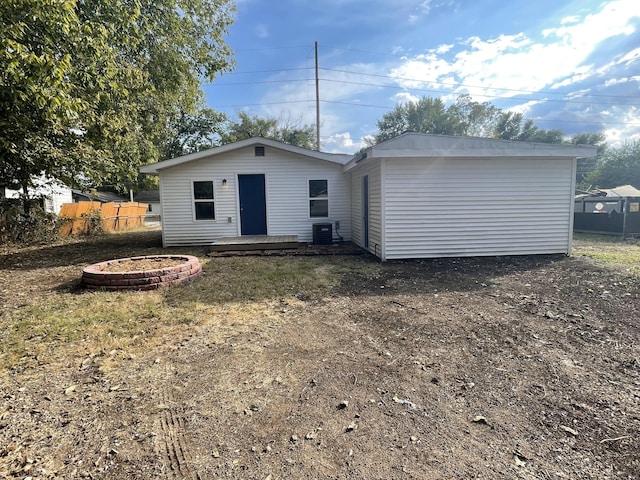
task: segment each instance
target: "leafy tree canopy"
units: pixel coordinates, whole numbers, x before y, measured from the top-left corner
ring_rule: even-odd
[[[173,158],[213,147],[219,145],[227,120],[225,115],[207,107],[202,107],[192,114],[183,111],[178,115],[171,119],[170,126],[171,137],[166,144],[163,156],[166,159]]]
[[[378,131],[368,143],[375,144],[389,139],[408,131],[436,134],[474,136],[548,143],[564,143],[564,134],[558,129],[547,130],[537,127],[532,120],[525,119],[523,114],[503,111],[488,102],[474,102],[469,95],[460,95],[454,104],[447,105],[439,98],[424,97],[416,102],[399,104],[390,112],[384,115],[377,123]]]
[[[374,136],[373,143],[379,143],[395,137],[407,131],[449,135],[463,134],[464,124],[461,120],[462,109],[457,109],[452,106],[448,107],[440,98],[423,97],[416,102],[411,102],[399,104],[390,112],[386,113],[377,123],[378,133]]]
[[[221,144],[226,144],[249,138],[258,136],[279,141],[287,144],[294,145],[309,149],[316,149],[316,135],[314,126],[305,124],[302,124],[300,120],[282,119],[278,119],[274,117],[269,117],[263,118],[255,116],[251,116],[245,112],[238,113],[238,120],[228,122],[225,129],[221,134]]]
[[[139,165],[162,158],[169,143],[177,137],[173,127],[182,117],[194,114],[201,100],[200,83],[202,79],[214,79],[216,74],[232,68],[231,54],[223,39],[234,10],[231,0],[4,0],[0,5],[0,183],[27,190],[35,177],[44,176],[58,179],[68,184],[101,184],[107,179],[120,183],[135,178]]]
[[[634,186],[640,189],[640,140],[625,141],[620,147],[614,148],[609,147],[601,155],[595,170],[591,174],[586,177],[586,182],[594,186],[601,188],[613,188],[617,186],[629,184]]]
[[[606,135],[602,132],[584,132],[575,135],[570,138],[570,143],[578,145],[592,145],[597,147],[597,154],[602,155],[606,150],[608,146],[606,142]]]

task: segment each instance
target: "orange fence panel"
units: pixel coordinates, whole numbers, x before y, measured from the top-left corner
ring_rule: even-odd
[[[103,230],[107,232],[111,232],[123,230],[134,227],[141,226],[149,204],[134,202],[110,202],[106,203],[94,202],[78,202],[63,204],[59,216],[71,219],[62,226],[60,234],[64,237],[74,234],[80,234],[87,233],[90,228],[90,220],[82,216],[86,214],[91,214],[95,212],[100,212]]]
[[[102,224],[104,230],[109,232],[118,230],[119,203],[110,202],[102,205],[102,211],[101,209],[103,223]]]

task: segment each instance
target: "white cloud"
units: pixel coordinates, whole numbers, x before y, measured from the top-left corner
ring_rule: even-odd
[[[633,76],[631,77],[613,78],[606,80],[604,84],[606,87],[633,82],[640,82],[640,76]]]
[[[618,61],[619,64],[628,64],[626,65],[633,63],[639,59],[640,59],[640,48],[637,48],[621,57]]]
[[[408,92],[399,92],[392,97],[395,103],[416,103],[419,101],[420,97],[412,94]]]
[[[451,50],[454,46],[453,44],[444,44],[440,45],[434,50],[435,52],[436,53],[441,55],[446,53]]]
[[[337,133],[322,139],[322,151],[330,153],[354,153],[363,147],[364,143],[361,141],[354,141],[348,131],[343,133]]]
[[[433,5],[432,6],[433,0],[424,0],[415,8],[414,12],[408,16],[408,20],[409,24],[415,24],[422,18],[428,16],[432,9]],[[436,9],[439,5],[435,5]]]
[[[425,0],[420,4],[420,8],[425,15],[429,13],[431,9],[431,6],[432,0]]]
[[[443,78],[453,76],[459,84],[467,86],[464,90],[474,95],[514,96],[520,91],[537,91],[545,88],[567,86],[583,80],[591,73],[590,66],[583,64],[603,40],[620,35],[630,35],[636,31],[631,17],[640,17],[640,3],[636,0],[616,0],[604,5],[600,11],[581,17],[576,16],[563,18],[561,26],[542,30],[542,40],[538,41],[522,33],[511,35],[501,35],[496,38],[485,39],[475,36],[460,42],[457,53],[452,57],[446,55],[452,48],[439,48],[413,58],[407,58],[402,64],[390,70],[390,75],[397,78],[397,83],[405,88],[433,88],[452,91],[452,86],[444,85]],[[640,47],[619,59],[615,63],[630,63],[640,58]]]
[[[582,81],[592,76],[594,72],[592,66],[583,66],[581,67],[576,67],[575,73],[565,78],[558,82],[553,83],[550,88],[554,89],[558,89],[562,87],[572,85]]]
[[[626,83],[630,81],[630,79],[626,77],[622,78],[615,79],[609,79],[605,81],[604,85],[607,87]]]
[[[522,113],[527,118],[528,113],[532,108],[536,106],[544,103],[544,100],[532,100],[525,103],[513,106],[509,108],[509,112],[510,111],[517,113]]]
[[[580,17],[578,16],[569,16],[564,18],[559,22],[563,25],[568,24],[574,24],[579,22],[580,21]]]

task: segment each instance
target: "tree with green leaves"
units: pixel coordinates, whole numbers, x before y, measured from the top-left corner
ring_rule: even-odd
[[[200,83],[203,79],[213,80],[217,73],[229,70],[232,65],[231,53],[222,39],[232,21],[233,6],[230,0],[5,0],[0,3],[0,184],[28,191],[36,178],[43,177],[56,179],[70,185],[98,185],[104,182],[122,184],[136,178],[139,165],[163,158],[166,145],[176,136],[171,127],[182,114],[194,115],[201,100]]]
[[[220,145],[221,139],[228,121],[226,115],[209,108],[203,106],[195,112],[191,114],[184,111],[170,120],[170,132],[172,136],[166,144],[163,157],[167,159],[189,154]]]
[[[489,102],[474,102],[469,94],[465,94],[457,97],[456,102],[449,109],[450,114],[454,117],[459,126],[458,130],[461,135],[479,137],[490,137],[493,132],[495,123],[501,111]]]
[[[537,142],[542,143],[564,143],[564,136],[563,132],[557,129],[542,129],[536,126],[532,119],[525,119],[523,114],[507,111],[498,113],[492,137],[508,140]]]
[[[221,134],[221,144],[226,144],[254,137],[262,137],[309,149],[316,149],[316,135],[314,126],[306,124],[302,124],[300,120],[280,119],[273,117],[264,117],[252,116],[245,112],[239,112],[237,121],[229,121],[225,129]]]
[[[602,132],[583,132],[572,136],[569,143],[576,145],[592,145],[597,147],[597,154],[602,155],[606,150],[608,146],[606,140],[606,135]]]
[[[581,190],[587,190],[592,186],[587,179],[592,172],[596,169],[598,163],[598,159],[602,156],[607,149],[606,136],[603,132],[583,132],[572,136],[568,143],[576,145],[592,145],[597,147],[597,156],[589,158],[578,159],[576,174],[576,180],[577,188]]]
[[[532,120],[524,118],[522,113],[503,111],[488,102],[474,102],[469,95],[460,95],[453,104],[447,105],[439,98],[424,97],[415,102],[402,103],[386,114],[377,122],[378,132],[369,140],[370,144],[380,143],[408,131],[435,134],[474,136],[490,138],[547,143],[564,143],[564,135],[562,131],[555,129],[548,130],[537,127]]]
[[[629,184],[640,189],[640,140],[624,141],[619,147],[609,147],[600,155],[596,169],[585,178],[586,182],[594,186],[601,188],[613,188],[622,185]]]
[[[462,127],[460,116],[461,112],[449,107],[439,98],[424,97],[415,102],[410,102],[397,104],[392,111],[385,114],[377,123],[378,132],[374,135],[373,144],[382,142],[409,131],[436,134],[454,135],[461,134]]]

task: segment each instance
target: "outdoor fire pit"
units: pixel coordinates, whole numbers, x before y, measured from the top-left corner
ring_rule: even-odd
[[[175,285],[201,276],[202,270],[197,257],[188,255],[154,255],[117,259],[93,264],[83,269],[82,282],[86,288],[108,290],[151,290]]]

